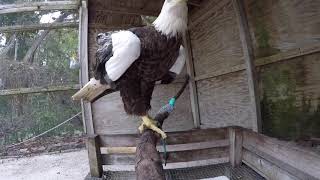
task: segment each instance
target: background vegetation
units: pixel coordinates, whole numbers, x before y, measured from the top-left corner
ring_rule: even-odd
[[[44,86],[65,85],[78,84],[79,78],[79,70],[76,68],[70,68],[70,62],[76,63],[77,59],[78,37],[78,32],[77,28],[69,29],[47,30],[39,30],[15,33],[0,33],[0,90],[7,89],[26,88]],[[74,91],[63,91],[65,92],[45,93],[32,94],[24,95],[0,96],[0,146],[20,142],[44,131],[60,123],[81,111],[79,102],[73,102],[70,98]],[[78,16],[77,12],[69,11],[44,11],[42,12],[14,13],[12,14],[0,15],[0,26],[38,24],[45,21],[54,22],[61,22],[78,21]],[[81,117],[77,117],[69,123],[48,134],[47,136],[76,136],[81,135],[83,130]],[[1,4],[12,4],[15,0],[2,0]]]

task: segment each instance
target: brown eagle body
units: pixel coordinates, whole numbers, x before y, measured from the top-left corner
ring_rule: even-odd
[[[156,122],[147,114],[151,107],[150,103],[155,85],[155,82],[160,80],[162,84],[167,84],[173,81],[176,76],[181,72],[186,60],[186,52],[182,44],[182,34],[186,32],[187,28],[188,14],[187,0],[165,0],[160,13],[153,23],[153,26],[138,27],[122,31],[101,33],[97,37],[97,43],[99,47],[96,54],[97,61],[95,73],[94,77],[78,92],[71,97],[75,100],[80,99],[87,100],[91,102],[114,90],[119,90],[127,114],[140,116],[142,119],[142,123],[138,128],[141,133],[147,127],[148,128],[160,134],[163,139],[167,137],[164,131],[158,128]],[[170,109],[173,109],[174,104],[170,104]]]
[[[147,114],[148,111],[151,107],[150,103],[155,84],[156,81],[160,80],[166,76],[172,66],[175,62],[179,54],[179,49],[182,41],[180,36],[176,36],[169,38],[166,36],[155,30],[155,28],[151,26],[147,26],[143,27],[139,27],[130,29],[127,30],[133,32],[137,36],[138,36],[141,42],[141,47],[140,56],[115,83],[118,85],[124,106],[125,111],[129,114],[142,116]]]

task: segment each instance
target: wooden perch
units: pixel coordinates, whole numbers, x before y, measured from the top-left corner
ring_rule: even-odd
[[[162,162],[160,155],[156,148],[157,143],[160,137],[160,136],[153,131],[148,129],[149,130],[145,130],[139,139],[139,141],[137,145],[136,152],[135,169],[137,177],[137,180],[144,180],[148,179],[159,180],[165,180],[165,174],[163,169]]]
[[[137,180],[144,180],[148,179],[157,180],[165,180],[165,175],[162,164],[162,160],[159,153],[156,148],[160,135],[153,131],[148,129],[144,131],[139,139],[136,150],[135,170],[137,176]],[[162,113],[158,113],[154,119],[154,120],[158,122],[160,129],[165,119],[169,116],[170,112],[163,111]],[[176,99],[178,99],[186,87],[189,81],[189,76],[187,75],[184,85],[182,87],[174,97]]]

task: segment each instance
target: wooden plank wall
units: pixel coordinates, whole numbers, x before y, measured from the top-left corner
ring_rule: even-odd
[[[251,29],[252,39],[255,46],[255,53],[257,57],[263,57],[293,49],[318,44],[320,41],[319,37],[320,33],[319,29],[320,19],[320,14],[319,9],[320,5],[320,1],[314,0],[287,0],[275,1],[253,0],[245,0],[246,9],[249,21],[249,25]]]
[[[254,52],[259,90],[260,101],[262,109],[263,131],[269,135],[280,137],[298,138],[302,135],[313,136],[319,136],[320,122],[316,119],[319,119],[320,101],[320,72],[316,69],[320,68],[319,51],[320,33],[319,29],[320,19],[320,1],[314,0],[286,0],[280,1],[244,0]],[[238,125],[243,127],[252,128],[252,123],[254,116],[251,111],[247,78],[239,34],[234,10],[230,0],[202,0],[199,7],[194,7],[190,12],[189,24],[197,84],[200,112],[200,121],[203,127],[223,127],[229,125]],[[271,130],[272,132],[266,132],[265,128],[269,129],[280,123],[286,125]],[[279,105],[275,107],[270,102],[270,98],[272,103],[278,103],[280,98],[281,103],[289,105],[287,106]],[[304,128],[300,127],[306,127],[306,133],[301,132]],[[265,124],[268,120],[272,124]],[[290,56],[293,52],[297,55]],[[264,96],[268,94],[268,99]],[[265,59],[269,62],[264,63]],[[270,108],[274,111],[269,112]],[[300,130],[295,128],[299,126]],[[282,133],[273,133],[275,131]]]
[[[93,118],[95,126],[96,133],[101,134],[124,134],[137,133],[139,129],[137,129],[141,122],[140,118],[126,115],[123,109],[123,104],[121,100],[120,96],[118,92],[106,96],[93,103]],[[181,96],[177,102],[175,111],[170,116],[165,122],[163,126],[164,130],[170,132],[174,131],[178,131],[189,130],[193,128],[193,120],[191,111],[189,93],[187,88]],[[152,105],[152,110],[150,114],[154,115],[160,108],[162,106],[177,92],[182,84],[178,83],[177,84],[165,85],[160,85],[156,87],[154,92],[151,107]]]
[[[309,54],[302,54],[298,56],[257,68],[259,76],[260,95],[262,111],[263,128],[263,132],[270,136],[289,139],[296,139],[320,136],[320,117],[319,113],[320,109],[320,54],[319,50]],[[320,1],[314,0],[288,0],[274,1],[252,0],[246,0],[245,2],[254,49],[256,61],[262,57],[267,57],[280,55],[292,51],[300,52],[300,49],[312,49],[319,47],[320,41]]]
[[[190,31],[196,77],[203,77],[217,71],[245,66],[237,21],[231,0],[225,0],[221,1],[215,0],[202,0],[199,8],[194,8],[190,14]],[[200,112],[200,121],[202,126],[209,127],[223,127],[232,125],[236,125],[248,128],[253,128],[253,115],[250,107],[250,100],[248,87],[247,74],[243,71],[212,77],[208,76],[205,78],[198,79],[197,83]]]

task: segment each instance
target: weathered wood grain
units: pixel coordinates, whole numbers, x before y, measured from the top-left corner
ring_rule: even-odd
[[[235,13],[231,1],[228,1],[217,9],[215,8],[208,10],[208,16],[202,20],[192,28],[190,28],[190,34],[191,42],[193,53],[194,64],[196,77],[205,74],[217,71],[244,64],[241,42],[239,36],[237,23]],[[206,7],[206,3],[202,6]],[[192,13],[190,16],[192,17]]]
[[[315,111],[319,105],[320,89],[320,52],[316,53],[310,54],[304,56],[296,57],[289,60],[263,66],[259,68],[260,79],[259,83],[261,88],[260,96],[265,97],[274,102],[282,99],[284,100],[290,97],[294,97],[295,101],[293,102],[295,107],[302,108],[304,102],[310,103],[310,107],[309,111]],[[284,81],[274,76],[275,75],[281,77],[286,77]],[[268,83],[268,79],[274,79],[273,84]],[[288,91],[284,92],[285,88]]]
[[[63,10],[78,9],[79,5],[79,1],[51,1],[47,2],[31,2],[14,4],[4,5],[0,5],[0,14],[14,13],[23,12],[37,11],[46,10]]]
[[[170,145],[179,144],[196,143],[212,141],[217,140],[223,140],[227,139],[229,135],[228,136],[227,128],[212,128],[210,129],[196,129],[192,130],[175,132],[171,132],[167,133],[168,137],[167,140],[167,144]],[[108,135],[104,134],[99,136],[100,138],[101,146],[103,147],[132,146],[136,146],[139,135],[137,134],[131,134],[123,135],[125,134]]]
[[[245,149],[243,151],[243,162],[250,167],[263,176],[267,179],[290,180],[298,180],[298,178],[290,174],[279,167],[264,159],[249,151]]]
[[[242,157],[242,146],[243,140],[242,129],[236,128],[232,128],[232,127],[228,129],[229,131],[230,151],[229,149],[230,154],[229,156],[231,165],[234,167],[237,167],[241,165]]]
[[[215,78],[197,81],[198,94],[200,105],[199,103],[201,118],[201,122],[204,127],[217,127],[236,126],[240,126],[248,128],[252,128],[253,117],[250,106],[250,101],[246,77],[245,72],[237,72],[224,76],[220,76]]]
[[[229,157],[221,157],[223,158],[208,159],[204,160],[192,161],[185,162],[169,163],[168,162],[166,166],[164,166],[164,169],[175,169],[184,168],[195,167],[212,165],[217,164],[228,163],[229,161]],[[119,171],[134,171],[135,169],[134,165],[104,165],[104,170]]]
[[[197,89],[195,81],[195,75],[194,64],[192,56],[192,49],[190,40],[190,36],[188,31],[187,30],[183,36],[183,44],[186,50],[187,50],[187,54],[186,65],[187,73],[189,76],[189,88],[190,96],[191,108],[193,117],[194,125],[195,128],[199,128],[200,126],[200,122],[199,105],[198,100]]]
[[[74,84],[76,85],[65,85],[59,86],[41,87],[23,88],[16,89],[0,90],[0,96],[17,95],[25,94],[40,93],[54,92],[58,91],[62,91],[77,90],[81,87],[80,86],[79,84]]]
[[[32,31],[39,30],[52,29],[69,28],[75,28],[79,26],[79,23],[77,22],[64,22],[60,23],[46,23],[30,25],[24,25],[6,26],[0,27],[0,32],[4,33],[9,32],[15,32]]]
[[[296,58],[320,52],[320,46],[318,45],[309,45],[311,46],[306,46],[301,48],[293,49],[289,50],[285,52],[281,52],[277,54],[265,57],[255,59],[255,63],[256,67],[263,66],[283,61],[288,61],[293,60]],[[231,68],[221,69],[216,71],[210,72],[206,74],[200,75],[194,78],[197,81],[212,78],[219,76],[225,75],[236,72],[245,70],[245,64],[241,64],[241,65],[230,67]]]
[[[192,151],[186,151],[174,152],[168,153],[169,157],[167,161],[169,163],[185,162],[192,161],[201,160],[216,159],[228,157],[229,151],[227,147],[222,147],[220,148],[216,148],[204,149]],[[105,165],[133,165],[134,163],[135,156],[133,155],[128,155],[118,154],[116,155],[102,155],[103,163]]]
[[[258,89],[258,85],[256,72],[255,67],[253,50],[253,46],[251,41],[249,29],[247,16],[244,7],[244,1],[242,0],[232,0],[232,2],[238,23],[239,31],[243,52],[244,60],[245,60],[248,83],[249,93],[250,96],[252,113],[254,117],[253,119],[252,126],[253,130],[260,132],[262,131],[261,114],[260,105],[260,101]]]
[[[209,17],[214,12],[218,10],[222,7],[226,5],[231,0],[201,0],[200,2],[200,6],[190,9],[189,7],[189,23],[188,25],[190,29],[194,28],[197,25]]]
[[[90,173],[92,177],[96,177],[100,178],[102,175],[103,170],[102,165],[102,159],[100,149],[99,139],[97,135],[92,135],[87,138],[87,142],[88,156],[90,168]]]
[[[205,149],[217,147],[224,147],[229,146],[229,140],[225,139],[226,140],[219,140],[202,142],[194,143],[181,144],[167,145],[166,147],[166,151],[169,152],[185,151],[189,151],[201,149]],[[128,147],[101,147],[101,154],[132,154],[136,153],[136,147],[132,146]],[[156,147],[159,152],[163,152],[163,146],[159,145]],[[241,146],[240,146],[241,148],[243,147]]]
[[[81,63],[80,76],[80,82],[81,86],[84,86],[89,80],[88,56],[88,15],[87,0],[83,0],[82,2],[81,0],[81,6],[79,9],[79,52],[78,50],[80,60],[78,61]],[[92,118],[92,110],[91,103],[83,102],[85,101],[81,100],[81,106],[83,114],[83,120],[85,129],[84,129],[87,134],[92,135],[93,135],[95,131],[94,128]]]
[[[93,103],[93,118],[95,126],[95,129],[98,134],[131,134],[139,132],[137,128],[140,125],[141,121],[140,117],[128,116],[124,110],[122,101],[118,92],[116,92],[101,98]],[[178,131],[189,130],[193,128],[193,122],[188,91],[187,88],[181,96],[177,102],[176,107],[174,111],[165,122],[163,126],[164,130],[168,132],[173,131]],[[155,89],[153,93],[153,98],[151,102],[152,109],[149,113],[153,116],[163,105],[167,104],[169,99],[178,91],[182,84],[172,84],[168,85],[158,85]]]
[[[279,1],[247,0],[245,1],[254,47],[255,55],[258,57],[263,57],[275,54],[279,52],[284,52],[288,50],[320,43],[319,35],[320,36],[319,26],[320,20],[320,1],[316,0],[283,0]]]
[[[254,153],[259,156],[293,175],[298,178],[303,179],[318,179],[320,176],[320,155],[316,153],[297,146],[295,146],[288,144],[284,141],[282,141],[262,135],[260,135],[251,131],[245,130],[243,133],[243,144],[244,148]]]
[[[103,11],[109,13],[117,14],[136,15],[142,15],[157,16],[160,12],[161,9],[164,1],[162,0],[93,0],[95,1],[90,1],[90,4],[89,9],[95,11]],[[199,0],[188,0],[188,4],[192,6],[200,6],[200,4]]]

